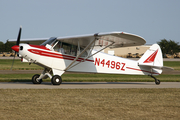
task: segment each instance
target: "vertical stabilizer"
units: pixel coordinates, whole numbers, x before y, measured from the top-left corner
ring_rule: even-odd
[[[148,66],[157,67],[161,67],[159,68],[163,67],[163,61],[161,49],[159,45],[157,44],[153,44],[144,54],[139,60],[138,63],[139,65]]]

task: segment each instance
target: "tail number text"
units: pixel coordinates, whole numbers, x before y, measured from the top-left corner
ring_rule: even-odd
[[[107,61],[104,59],[100,60],[100,58],[95,58],[95,65],[100,66],[101,64],[103,68],[104,67],[107,66],[108,68],[120,70],[125,71],[125,63],[122,63],[108,60]]]

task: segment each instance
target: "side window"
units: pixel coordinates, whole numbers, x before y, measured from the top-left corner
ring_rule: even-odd
[[[65,52],[62,46],[62,42],[58,41],[60,42],[54,44],[56,44],[54,47],[54,51],[59,52],[63,54],[65,53]]]
[[[64,50],[65,55],[66,54],[70,54],[71,46],[69,44],[64,43],[63,42],[62,47]]]
[[[71,55],[76,56],[77,54],[77,46],[73,45],[71,47]]]
[[[77,46],[66,43],[64,43],[60,41],[57,43],[55,43],[54,50],[54,51],[59,52],[63,54],[67,54],[75,56],[77,55]]]
[[[88,54],[86,50],[81,56],[81,57],[85,57],[89,55]],[[78,54],[79,54],[85,49],[81,48],[80,49],[80,53],[78,50]]]

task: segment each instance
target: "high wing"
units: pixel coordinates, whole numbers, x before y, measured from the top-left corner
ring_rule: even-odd
[[[41,44],[50,38],[30,38],[28,39],[21,39],[20,43],[26,43],[28,44],[39,45]],[[17,39],[10,39],[7,41],[14,43],[16,43]]]
[[[75,45],[79,45],[78,44],[83,47],[87,46],[88,44],[96,38],[95,45],[96,46],[106,46],[112,44],[110,47],[111,48],[125,47],[132,46],[136,46],[143,45],[147,42],[141,37],[133,34],[122,32],[108,32],[106,33],[100,33],[85,35],[72,36],[62,37],[57,37],[57,40],[71,44]],[[50,38],[35,38],[31,39],[31,38],[29,39],[21,39],[21,43],[25,43],[39,45],[43,43],[45,41],[49,39]],[[7,41],[16,43],[16,39],[10,39]]]
[[[87,35],[77,36],[62,37],[58,37],[57,40],[71,44],[75,45],[79,45],[78,44],[82,47],[84,47],[88,45],[89,43],[95,39],[97,39],[94,42],[96,47],[97,46],[106,46],[111,45],[110,48],[126,47],[131,46],[135,46],[144,45],[146,42],[142,37],[132,34],[121,32],[110,32],[108,33],[99,33]]]

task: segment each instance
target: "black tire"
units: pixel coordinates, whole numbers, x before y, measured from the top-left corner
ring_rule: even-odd
[[[54,85],[60,85],[62,82],[62,78],[58,75],[54,75],[51,80],[51,83]]]
[[[155,81],[156,85],[159,85],[160,84],[160,80],[156,79]]]
[[[43,79],[37,80],[37,77],[38,79],[40,75],[39,74],[35,74],[32,78],[32,83],[35,84],[41,84],[42,80]]]

